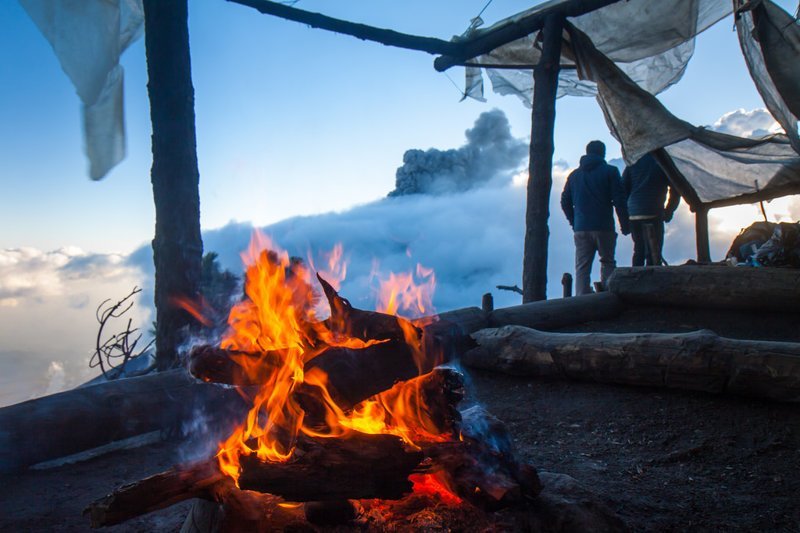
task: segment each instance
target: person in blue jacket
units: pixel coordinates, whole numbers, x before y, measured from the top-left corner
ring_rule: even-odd
[[[634,247],[632,262],[633,266],[653,265],[660,266],[662,262],[662,251],[664,239],[664,223],[671,221],[680,201],[680,196],[670,185],[666,175],[651,154],[647,154],[624,170],[622,177],[627,200],[627,207],[630,220],[630,228]],[[668,190],[669,198],[665,207]]]
[[[596,140],[588,143],[585,155],[581,158],[579,167],[568,176],[561,198],[561,207],[574,231],[575,253],[575,291],[577,295],[591,293],[591,270],[595,255],[599,254],[601,269],[601,284],[605,287],[608,279],[616,266],[615,253],[617,235],[615,229],[613,210],[615,208],[623,236],[629,234],[629,226],[625,194],[618,169],[605,161],[605,145],[600,141]]]

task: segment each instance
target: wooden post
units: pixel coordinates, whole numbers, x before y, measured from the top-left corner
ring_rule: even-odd
[[[153,162],[151,173],[156,212],[155,236],[153,240],[155,271],[156,341],[156,361],[159,369],[169,368],[176,363],[176,347],[181,341],[182,329],[191,323],[191,316],[171,304],[171,299],[177,296],[197,297],[201,273],[202,243],[200,231],[199,192],[199,176],[196,151],[194,105],[189,48],[187,0],[144,0],[145,38],[148,78],[148,91],[151,109]]]
[[[544,23],[542,56],[534,69],[534,90],[532,108],[532,125],[526,217],[526,227],[523,266],[523,303],[546,299],[548,245],[549,235],[548,221],[549,217],[549,203],[552,184],[552,158],[554,150],[553,136],[554,132],[556,99],[560,61],[563,24],[563,17],[557,14],[547,15]]]
[[[698,207],[696,210],[696,237],[697,261],[701,263],[711,263],[709,239],[708,218],[708,209],[705,207]]]

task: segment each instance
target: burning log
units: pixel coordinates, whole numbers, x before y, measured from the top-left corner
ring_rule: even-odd
[[[641,333],[621,334],[595,333],[550,333],[517,326],[508,326],[498,329],[487,329],[473,334],[480,346],[464,355],[462,361],[468,366],[501,371],[518,375],[556,376],[600,382],[695,390],[720,393],[724,392],[762,397],[783,401],[800,401],[800,343],[728,339],[706,330],[680,334]]]
[[[84,511],[84,516],[90,516],[92,528],[114,525],[144,514],[171,506],[189,499],[198,498],[213,500],[235,488],[233,481],[222,473],[219,468],[215,457],[206,461],[178,466],[166,471],[121,487],[110,494],[90,504]]]
[[[463,499],[483,509],[496,510],[518,504],[536,497],[542,489],[536,470],[531,466],[517,461],[513,448],[511,438],[502,422],[477,405],[463,412],[463,422],[460,441],[436,444],[425,449],[433,464],[431,471],[442,478],[447,486]]]
[[[290,501],[320,501],[375,498],[386,499],[397,499],[411,492],[412,485],[407,476],[420,470],[419,466],[424,457],[422,452],[407,450],[400,438],[390,435],[370,435],[354,432],[345,438],[325,439],[301,438],[292,461],[285,463],[265,463],[253,456],[241,457],[241,473],[238,485],[243,489],[279,495]]]
[[[353,307],[347,299],[341,297],[330,284],[317,274],[318,279],[329,303],[331,315],[325,322],[329,329],[336,333],[366,341],[373,340],[386,340],[405,341],[407,334],[420,336],[421,331],[404,318],[379,312],[361,310]]]
[[[314,368],[324,371],[328,377],[328,389],[332,396],[342,408],[347,409],[369,397],[388,389],[396,382],[410,379],[420,374],[411,349],[403,342],[391,341],[357,349],[336,347],[328,348],[305,365],[306,372]],[[196,377],[204,381],[244,386],[265,384],[268,380],[271,372],[277,367],[278,355],[272,353],[256,354],[229,351],[207,345],[194,348],[191,353],[189,370]],[[297,393],[311,392],[307,386],[301,385]],[[257,369],[257,373],[245,371],[244,366]],[[246,365],[241,364],[246,360]]]
[[[263,462],[253,456],[241,458],[241,475],[239,481],[241,489],[267,493],[291,501],[317,501],[368,498],[396,499],[411,491],[413,485],[407,478],[411,474],[422,469],[419,466],[424,457],[420,451],[407,450],[399,438],[389,435],[370,435],[354,432],[345,438],[319,438],[301,437],[292,460],[285,463]],[[93,527],[102,527],[121,523],[129,519],[194,498],[227,502],[238,490],[231,479],[221,472],[216,457],[206,461],[180,466],[122,487],[89,505],[83,514],[89,516]]]

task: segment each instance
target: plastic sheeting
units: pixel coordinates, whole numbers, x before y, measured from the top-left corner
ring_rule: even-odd
[[[102,179],[125,155],[125,136],[123,102],[123,70],[119,63],[120,54],[142,34],[143,14],[142,0],[18,0],[22,6],[51,45],[63,69],[74,85],[83,105],[83,125],[86,153],[89,160],[89,176],[95,180]]]
[[[787,134],[796,151],[800,154],[800,136],[798,136],[798,117],[800,113],[800,37],[800,24],[784,11],[770,1],[758,1],[749,4],[748,9],[738,14],[736,21],[737,30],[743,54],[755,84],[767,108]],[[737,0],[737,4],[742,4],[742,0]]]
[[[579,76],[597,83],[598,99],[609,127],[622,146],[623,155],[628,163],[632,163],[648,152],[664,149],[668,157],[668,173],[682,195],[693,208],[747,203],[800,192],[800,156],[793,149],[786,135],[777,135],[762,139],[744,139],[695,127],[671,114],[654,96],[637,85],[612,61],[600,52],[583,32],[567,25],[570,37],[568,45],[577,60]]]
[[[599,51],[615,62],[620,69],[645,90],[657,94],[680,80],[694,51],[694,37],[732,12],[733,6],[729,0],[629,0],[618,2],[581,16],[568,19],[573,25],[588,35]],[[498,48],[487,54],[474,58],[472,62],[483,65],[496,93],[517,95],[527,106],[531,104],[533,80],[530,70],[513,70],[514,65],[529,69],[538,62],[540,52],[534,45],[534,36],[529,36]],[[597,93],[594,84],[580,79],[569,60],[562,60],[558,95],[592,96]],[[557,5],[566,0],[554,0],[501,21],[483,31],[489,31],[520,18]],[[465,94],[482,97],[478,68],[467,68],[467,84]],[[490,65],[503,65],[503,69],[491,68]]]

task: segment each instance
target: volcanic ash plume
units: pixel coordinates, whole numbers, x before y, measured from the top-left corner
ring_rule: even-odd
[[[520,167],[528,152],[528,147],[526,141],[514,138],[511,134],[509,123],[502,110],[495,109],[480,114],[472,129],[466,130],[467,143],[460,148],[443,151],[436,149],[423,150],[415,149],[406,151],[403,158],[403,166],[396,171],[396,187],[388,196],[398,196],[416,194],[444,194],[465,191],[479,187],[495,180],[506,183]]]

